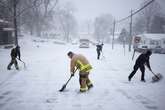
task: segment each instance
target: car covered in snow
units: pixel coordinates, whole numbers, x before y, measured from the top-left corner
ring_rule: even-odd
[[[90,41],[88,40],[90,39],[80,39],[79,41],[80,45],[79,43],[79,48],[89,48]]]

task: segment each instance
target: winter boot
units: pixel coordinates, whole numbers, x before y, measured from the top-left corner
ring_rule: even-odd
[[[141,79],[142,82],[146,82],[146,80],[145,79]]]
[[[11,68],[9,67],[7,67],[7,70],[11,70]]]
[[[86,87],[80,87],[80,92],[86,92],[88,89],[87,85]]]
[[[7,70],[11,70],[11,63],[7,66]]]
[[[91,89],[93,86],[93,84],[89,84],[91,85],[88,85],[88,89]]]

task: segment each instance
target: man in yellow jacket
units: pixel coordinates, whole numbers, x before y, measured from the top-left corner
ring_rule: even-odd
[[[67,54],[70,59],[71,59],[70,68],[71,76],[74,76],[74,74],[76,71],[77,68],[79,71],[79,76],[80,88],[80,92],[85,92],[92,87],[93,87],[93,85],[90,80],[88,76],[92,67],[89,63],[89,62],[86,58],[86,57],[80,54],[76,54],[70,51],[71,52],[67,52],[69,53]]]

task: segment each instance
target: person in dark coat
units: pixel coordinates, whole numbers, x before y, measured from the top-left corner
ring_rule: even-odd
[[[17,59],[16,60],[17,56],[20,61],[21,54],[20,56],[20,46],[17,45],[16,47],[11,50],[11,55],[10,53],[11,59],[11,61],[7,67],[8,70],[10,70],[12,65],[14,64],[16,69],[18,70],[19,69]]]
[[[134,68],[130,75],[128,76],[128,80],[131,81],[131,79],[135,74],[140,67],[141,74],[142,72],[141,77],[141,81],[144,82],[145,82],[145,77],[144,79],[145,73],[145,65],[150,69],[148,70],[153,71],[151,69],[149,60],[152,53],[150,50],[146,50],[148,51],[146,53],[142,53],[137,59],[135,63]]]
[[[100,55],[102,51],[103,45],[105,44],[101,43],[103,44],[98,44],[96,45],[97,57],[98,61],[100,59]]]

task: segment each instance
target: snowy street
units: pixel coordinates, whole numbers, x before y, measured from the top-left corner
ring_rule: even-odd
[[[21,40],[21,46],[22,60],[26,62],[27,68],[24,68],[23,63],[19,62],[20,69],[18,72],[14,67],[9,72],[6,68],[10,60],[10,49],[0,49],[1,62],[0,67],[0,110],[79,110],[145,110],[164,110],[165,106],[164,104],[165,100],[165,86],[164,88],[165,81],[163,80],[160,82],[155,83],[151,83],[152,74],[146,68],[146,83],[140,82],[140,78],[141,74],[139,70],[130,83],[128,82],[127,78],[129,74],[132,70],[135,60],[139,55],[137,52],[133,61],[131,60],[132,56],[132,52],[128,53],[127,50],[124,56],[123,47],[120,45],[115,45],[115,50],[111,50],[111,45],[105,44],[103,51],[103,56],[101,56],[101,60],[96,59],[96,47],[91,45],[89,49],[79,48],[78,49],[78,45],[70,45],[72,44],[60,45],[54,44],[53,42],[49,41],[41,43],[39,42],[34,42],[30,39],[26,40]],[[89,91],[85,93],[79,93],[79,89],[78,72],[76,74],[71,80],[67,86],[66,90],[62,92],[57,91],[62,87],[62,85],[66,82],[70,76],[69,69],[70,60],[67,56],[67,52],[71,50],[76,53],[81,53],[85,55],[93,66],[93,69],[89,77],[90,77],[95,87]],[[151,57],[151,66],[153,69],[153,71],[164,74],[165,55],[161,54],[153,54]]]

